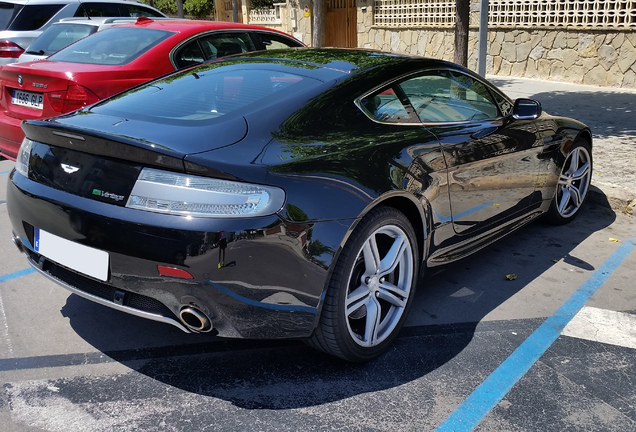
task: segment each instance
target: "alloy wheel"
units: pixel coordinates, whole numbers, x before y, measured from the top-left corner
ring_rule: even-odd
[[[393,333],[404,313],[410,296],[414,272],[413,254],[408,236],[399,226],[388,225],[375,230],[364,242],[357,256],[349,278],[349,286],[344,305],[348,329],[352,340],[363,347],[371,347],[379,344]]]
[[[566,160],[559,178],[556,194],[556,204],[559,215],[564,218],[569,218],[576,214],[583,203],[588,191],[591,179],[591,159],[590,154],[584,146],[577,146],[571,151]]]

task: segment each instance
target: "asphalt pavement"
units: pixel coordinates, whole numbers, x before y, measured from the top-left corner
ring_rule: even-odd
[[[610,88],[514,77],[488,76],[487,78],[513,99],[524,97],[538,100],[542,105],[544,111],[550,114],[570,117],[583,122],[591,128],[593,135],[593,178],[590,199],[598,203],[608,201],[614,210],[632,214],[636,203],[636,153],[636,90]]]

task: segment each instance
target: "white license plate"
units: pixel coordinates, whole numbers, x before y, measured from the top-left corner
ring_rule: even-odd
[[[106,281],[108,277],[109,260],[109,256],[107,252],[79,244],[65,239],[35,227],[35,243],[34,248],[36,252],[53,261],[64,266],[100,280]]]
[[[42,110],[43,108],[43,94],[39,93],[28,92],[19,90],[14,90],[11,102],[12,104],[24,106]]]

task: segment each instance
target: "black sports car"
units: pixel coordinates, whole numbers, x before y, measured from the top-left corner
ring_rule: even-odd
[[[175,73],[70,114],[43,121],[28,121],[22,125],[26,135],[9,182],[7,202],[16,243],[37,270],[75,293],[97,302],[139,316],[172,324],[187,332],[216,332],[221,336],[247,338],[301,338],[317,348],[350,361],[367,361],[381,354],[397,335],[413,298],[421,270],[460,259],[542,215],[554,223],[566,223],[578,214],[588,191],[592,172],[591,131],[579,121],[543,114],[538,102],[524,98],[514,102],[484,79],[459,66],[445,61],[358,50],[303,49],[266,52],[237,56]]]

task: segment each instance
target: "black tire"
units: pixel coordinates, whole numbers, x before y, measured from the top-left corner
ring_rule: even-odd
[[[418,278],[419,254],[415,233],[409,221],[401,212],[389,207],[378,207],[367,214],[356,228],[343,248],[335,267],[328,286],[318,326],[307,343],[317,349],[352,362],[363,362],[373,360],[387,350],[397,335],[405,320],[413,298]]]
[[[584,203],[589,191],[592,175],[593,162],[592,155],[591,146],[585,139],[577,139],[574,143],[564,162],[550,207],[545,218],[548,223],[559,225],[567,223],[574,219],[579,212]]]

